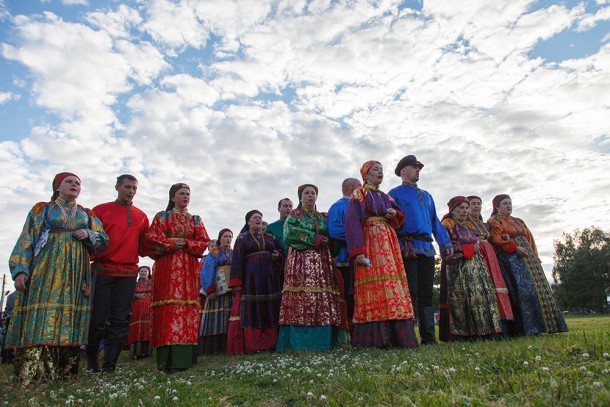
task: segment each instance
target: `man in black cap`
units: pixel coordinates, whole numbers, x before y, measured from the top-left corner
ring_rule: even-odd
[[[392,189],[389,194],[399,205],[405,216],[405,222],[402,228],[397,232],[403,252],[403,258],[408,281],[410,294],[416,310],[419,323],[419,330],[422,344],[436,344],[435,331],[434,310],[432,306],[432,299],[435,265],[434,258],[436,253],[432,243],[435,239],[443,253],[449,256],[454,252],[450,239],[438,218],[432,196],[426,191],[418,188],[419,174],[424,165],[413,155],[408,155],[400,160],[395,170],[395,174],[403,179],[402,185]]]

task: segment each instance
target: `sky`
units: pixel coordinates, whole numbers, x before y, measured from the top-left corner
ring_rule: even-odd
[[[83,179],[79,203],[88,208],[115,199],[114,181],[119,174],[130,173],[140,179],[135,204],[152,218],[166,206],[170,184],[186,181],[192,189],[190,212],[201,216],[211,237],[225,226],[238,233],[247,210],[258,208],[269,222],[278,219],[277,200],[287,196],[297,203],[297,185],[310,182],[319,186],[318,210],[326,211],[341,195],[340,183],[347,177],[359,177],[359,167],[370,158],[382,162],[386,176],[381,188],[387,191],[401,183],[393,171],[400,158],[412,153],[425,164],[418,185],[432,194],[440,217],[447,212],[447,200],[456,195],[479,195],[484,199],[483,214],[489,216],[493,196],[507,192],[513,199],[513,215],[522,218],[532,230],[548,277],[553,265],[553,241],[576,229],[594,226],[610,231],[610,119],[610,0],[571,1],[471,0],[464,2],[431,1],[175,0],[96,1],[78,0],[46,1],[0,0],[0,272],[8,275],[8,259],[32,205],[50,199],[52,176],[61,171],[75,172]]]

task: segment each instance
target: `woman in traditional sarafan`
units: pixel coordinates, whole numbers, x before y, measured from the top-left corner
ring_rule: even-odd
[[[504,194],[493,197],[493,211],[488,223],[491,229],[490,241],[494,246],[508,289],[514,316],[514,322],[509,323],[509,334],[514,335],[532,335],[543,333],[564,332],[568,330],[562,313],[556,301],[539,260],[536,246],[533,236],[523,220],[511,216],[512,212],[512,201],[509,195]]]
[[[329,247],[327,215],[317,211],[316,204],[318,189],[315,185],[305,184],[298,188],[299,206],[288,215],[284,227],[284,240],[289,246],[288,256],[286,261],[280,315],[280,330],[277,348],[278,352],[293,350],[327,351],[340,345],[341,340],[347,341],[347,332],[339,326],[346,317],[341,315],[341,301],[338,284]]]
[[[492,279],[495,288],[498,307],[500,313],[501,325],[504,337],[508,335],[508,322],[514,320],[513,314],[507,287],[493,246],[489,242],[490,232],[490,228],[488,224],[484,222],[481,213],[482,203],[482,199],[477,196],[473,195],[468,197],[470,203],[467,221],[469,226],[475,228],[479,235],[479,245],[480,253],[486,265]]]
[[[76,200],[81,192],[81,180],[76,174],[64,172],[56,175],[53,181],[53,194],[50,201],[37,203],[30,211],[24,226],[9,260],[9,267],[18,291],[6,340],[6,347],[16,349],[15,373],[23,383],[41,380],[56,380],[78,373],[80,347],[87,343],[90,309],[91,270],[89,253],[102,250],[108,243],[108,238],[99,220],[92,211],[77,204]]]
[[[231,248],[233,234],[230,229],[225,228],[219,232],[216,244],[209,249],[209,253],[206,257],[201,273],[201,284],[205,297],[200,336],[202,354],[216,354],[225,353],[226,349],[228,326],[234,295],[229,286],[232,256],[233,252]]]
[[[261,212],[257,210],[252,210],[245,215],[246,224],[234,244],[229,287],[237,293],[230,319],[233,326],[229,327],[227,350],[227,354],[253,353],[259,351],[274,350],[277,344],[281,296],[280,267],[283,263],[283,248],[278,239],[269,233],[264,232]]]
[[[417,347],[418,343],[414,330],[415,318],[396,231],[404,222],[404,216],[399,207],[389,195],[381,191],[379,187],[383,180],[383,167],[378,161],[366,161],[360,171],[365,185],[354,191],[349,202],[345,227],[349,257],[355,260],[354,298],[355,306],[353,321],[354,325],[352,344],[358,347]]]
[[[446,342],[458,339],[464,339],[486,337],[494,337],[501,332],[499,312],[493,283],[488,270],[480,253],[479,238],[479,233],[474,226],[467,221],[469,202],[468,198],[461,196],[456,196],[448,202],[449,213],[443,217],[442,222],[451,240],[454,250],[452,256],[443,258],[441,277],[439,339]]]
[[[188,212],[188,206],[190,202],[190,187],[182,182],[171,186],[169,193],[169,202],[166,210],[157,214],[146,234],[146,239],[156,245],[155,256],[154,279],[151,308],[152,314],[152,332],[151,345],[156,348],[158,370],[173,373],[188,369],[196,362],[199,325],[199,304],[198,299],[200,283],[199,261],[210,241],[201,218]]]
[[[135,290],[129,329],[128,342],[130,349],[130,357],[133,359],[138,359],[150,356],[152,353],[152,349],[150,345],[151,333],[151,314],[150,310],[152,295],[152,285],[151,272],[149,266],[140,266],[138,272],[138,279]]]

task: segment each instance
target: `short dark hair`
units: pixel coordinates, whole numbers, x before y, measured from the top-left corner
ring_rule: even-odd
[[[114,186],[120,186],[123,182],[125,180],[136,181],[136,182],[138,181],[136,177],[132,175],[128,174],[123,174],[117,177],[116,185]]]
[[[278,203],[278,211],[281,208],[282,202],[286,200],[290,200],[290,198],[285,198],[281,199]]]

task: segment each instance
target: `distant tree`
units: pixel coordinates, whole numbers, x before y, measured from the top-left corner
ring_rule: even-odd
[[[554,287],[556,295],[562,309],[594,310],[598,312],[606,312],[608,308],[608,296],[610,292],[610,235],[597,227],[592,226],[581,231],[577,230],[571,234],[563,233],[563,241],[554,240],[554,264],[552,275],[555,282]]]

